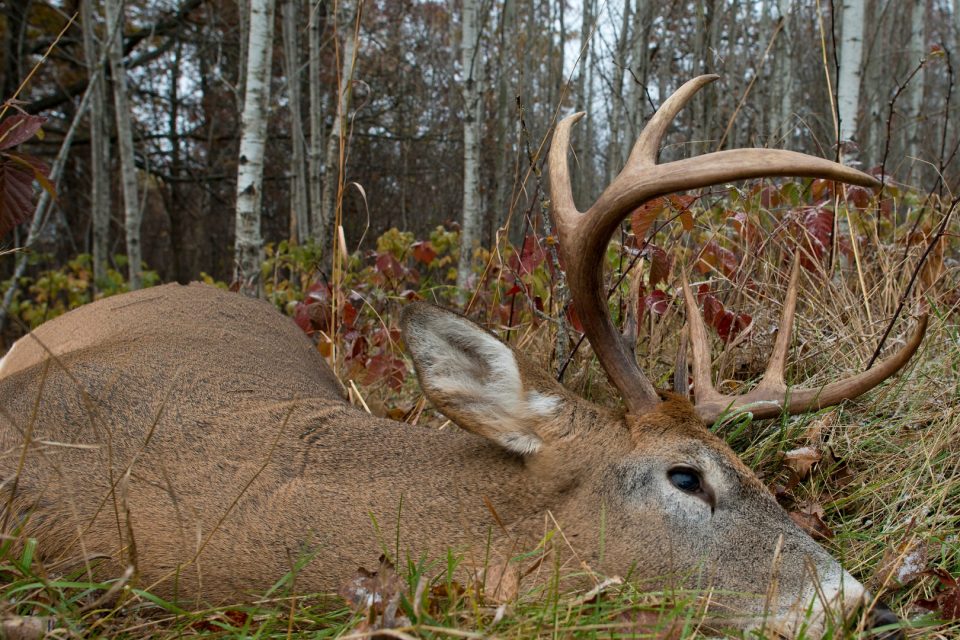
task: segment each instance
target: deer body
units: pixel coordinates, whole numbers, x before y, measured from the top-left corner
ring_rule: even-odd
[[[711,76],[691,80],[666,101],[639,138],[626,167],[585,215],[574,208],[565,156],[573,115],[558,124],[550,156],[552,204],[573,299],[588,338],[627,406],[621,411],[606,410],[576,396],[491,334],[461,316],[422,303],[404,310],[403,334],[425,395],[460,428],[438,431],[374,418],[348,405],[339,382],[302,332],[268,305],[201,285],[168,285],[99,301],[55,319],[17,342],[0,364],[0,492],[3,533],[34,536],[47,566],[113,577],[134,564],[140,584],[166,597],[218,603],[263,593],[305,556],[313,558],[296,576],[296,592],[334,591],[360,567],[372,567],[381,551],[440,561],[439,574],[449,550],[463,555],[462,573],[498,566],[536,545],[551,528],[563,533],[550,552],[559,565],[639,578],[655,584],[711,587],[711,600],[743,615],[742,625],[818,637],[828,617],[852,616],[868,596],[863,587],[788,517],[753,473],[706,426],[729,407],[751,408],[758,417],[803,411],[858,396],[904,366],[923,338],[925,319],[903,349],[866,372],[818,389],[792,389],[788,400],[782,375],[799,280],[795,259],[780,331],[764,381],[740,398],[723,395],[712,386],[709,345],[696,302],[684,282],[697,402],[652,388],[608,316],[600,263],[610,234],[629,211],[660,194],[764,175],[819,176],[871,186],[872,177],[827,161],[777,150],[734,150],[658,165],[654,161],[661,136],[676,113]],[[866,622],[886,624],[896,617],[876,608]]]
[[[19,477],[12,517],[25,519],[27,534],[37,536],[49,560],[67,560],[82,568],[82,557],[106,555],[112,559],[99,573],[116,576],[134,559],[145,586],[184,564],[178,583],[167,578],[156,589],[163,594],[202,595],[206,601],[228,601],[267,590],[303,553],[320,553],[297,580],[303,589],[334,591],[360,566],[373,567],[382,547],[393,553],[398,510],[402,545],[412,553],[445,554],[445,547],[463,550],[486,537],[493,520],[482,498],[496,505],[498,515],[509,523],[536,513],[547,495],[533,492],[520,456],[508,456],[487,440],[457,429],[443,432],[371,417],[343,400],[338,382],[305,335],[269,305],[200,285],[170,285],[97,302],[49,323],[13,347],[1,370],[0,478],[10,483],[27,429],[32,442],[27,465]],[[91,329],[96,335],[75,340],[48,365],[41,344],[56,344],[62,334]],[[188,562],[205,545],[196,562]]]

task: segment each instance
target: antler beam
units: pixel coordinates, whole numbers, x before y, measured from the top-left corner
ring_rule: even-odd
[[[609,316],[602,273],[603,257],[607,244],[623,218],[643,203],[666,194],[740,180],[777,176],[817,177],[866,186],[878,186],[878,182],[869,175],[827,160],[789,151],[765,149],[744,149],[715,152],[696,157],[658,165],[656,159],[663,136],[676,115],[702,87],[719,78],[714,75],[704,75],[687,82],[666,100],[639,136],[623,169],[587,212],[581,213],[574,204],[567,158],[571,128],[585,113],[572,114],[557,124],[549,157],[549,175],[553,216],[560,238],[560,251],[565,265],[572,298],[585,332],[608,376],[620,392],[629,411],[639,414],[653,409],[661,402],[658,393],[637,365],[635,357],[623,343]],[[817,396],[823,398],[828,390],[834,391],[829,385]]]

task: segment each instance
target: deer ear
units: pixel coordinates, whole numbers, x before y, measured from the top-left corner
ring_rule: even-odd
[[[522,454],[536,453],[543,445],[546,428],[560,412],[565,400],[565,394],[559,384],[541,376],[525,375],[513,350],[490,333],[464,317],[425,303],[417,303],[405,307],[402,318],[404,339],[413,359],[422,389],[434,405],[461,427],[497,442],[508,450]]]

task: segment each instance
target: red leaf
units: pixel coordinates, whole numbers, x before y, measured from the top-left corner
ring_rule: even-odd
[[[428,265],[436,258],[438,254],[429,241],[418,241],[413,243],[412,247],[412,251],[414,259],[423,264]]]
[[[365,382],[368,384],[383,380],[393,389],[399,391],[402,387],[406,372],[406,365],[403,360],[395,358],[390,353],[381,353],[369,359],[366,364],[366,377]]]
[[[760,202],[761,206],[768,209],[780,206],[782,199],[779,188],[769,185],[763,188],[760,193]]]
[[[512,255],[509,263],[512,270],[521,276],[533,273],[536,268],[545,260],[546,254],[541,243],[534,235],[529,234],[524,238],[520,253]]]
[[[397,281],[401,280],[407,272],[401,263],[389,252],[378,253],[375,265],[376,270],[384,275],[388,278]]]
[[[698,269],[704,273],[709,273],[711,269],[715,269],[730,279],[735,274],[739,267],[739,260],[731,251],[722,247],[715,241],[711,240],[706,245],[697,264]]]
[[[674,194],[669,196],[669,200],[675,214],[679,214],[679,217],[683,230],[688,232],[692,230],[694,226],[694,220],[689,208],[699,199],[695,196],[687,195],[678,195]]]
[[[568,320],[573,328],[578,332],[583,333],[584,329],[582,323],[579,318],[573,304],[572,303],[567,306],[566,314]]]
[[[0,150],[6,150],[21,144],[35,135],[46,121],[46,117],[19,113],[10,116],[0,123]]]
[[[729,341],[749,326],[752,321],[751,315],[740,313],[735,313],[725,308],[721,301],[712,294],[707,292],[702,284],[698,296],[703,306],[703,317],[706,324],[715,330],[719,337],[725,342]]]
[[[638,242],[642,243],[650,228],[663,211],[667,201],[663,198],[657,198],[644,204],[633,211],[630,215],[630,219],[632,231]]]
[[[34,210],[33,199],[33,172],[26,168],[20,163],[5,157],[0,161],[0,238],[8,233],[17,225],[31,218]]]
[[[960,620],[960,582],[943,569],[938,568],[923,572],[926,575],[934,575],[941,583],[944,588],[931,599],[927,600],[917,600],[916,604],[927,609],[938,612],[945,620]]]
[[[864,209],[869,206],[872,196],[872,192],[867,188],[855,185],[849,185],[846,189],[846,199],[847,203],[851,204],[860,209]]]
[[[666,252],[662,248],[649,243],[644,252],[645,256],[650,262],[649,285],[653,287],[667,279],[670,268],[670,260]]]
[[[665,292],[661,290],[654,290],[651,293],[644,297],[644,306],[652,312],[658,315],[662,315],[667,312],[668,302],[668,298]]]
[[[351,304],[346,304],[343,308],[341,315],[342,328],[353,328],[355,322],[358,315],[358,311],[356,307]]]

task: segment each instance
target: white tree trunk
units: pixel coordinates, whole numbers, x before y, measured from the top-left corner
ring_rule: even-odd
[[[91,156],[91,191],[92,249],[94,280],[94,289],[106,279],[106,268],[109,256],[110,190],[109,145],[109,136],[105,135],[106,111],[106,89],[103,71],[98,68],[102,50],[97,45],[95,33],[95,1],[81,2],[82,35],[84,46],[84,58],[90,78],[91,104],[89,119],[89,129]]]
[[[308,50],[309,60],[308,71],[309,119],[310,141],[307,155],[308,161],[308,191],[311,238],[323,248],[326,242],[325,229],[322,223],[322,178],[323,118],[325,111],[324,105],[321,101],[321,71],[320,60],[321,38],[321,24],[320,5],[310,1],[308,24]]]
[[[837,86],[838,106],[838,115],[840,119],[840,142],[844,149],[843,155],[844,161],[856,160],[855,144],[844,144],[849,141],[855,142],[857,133],[859,98],[862,70],[865,0],[844,0],[842,7],[842,34],[840,54],[840,68]]]
[[[457,286],[461,296],[465,295],[469,277],[472,270],[472,257],[480,226],[481,201],[479,188],[480,154],[480,131],[482,120],[481,84],[482,80],[480,60],[478,19],[479,0],[463,0],[461,51],[462,94],[464,103],[464,158],[463,203],[461,224],[460,253],[457,276]]]
[[[315,237],[322,241],[325,248],[330,243],[326,238],[331,238],[342,181],[341,171],[346,161],[346,143],[347,121],[352,94],[352,82],[356,64],[357,29],[356,19],[361,9],[359,1],[355,14],[346,10],[341,19],[337,21],[336,29],[343,32],[343,46],[341,50],[341,72],[339,80],[337,108],[335,118],[327,141],[320,220],[320,230],[315,230]]]
[[[784,137],[787,142],[786,146],[790,147],[794,137],[795,126],[793,118],[793,110],[792,89],[797,80],[793,76],[793,53],[791,43],[794,36],[794,4],[793,0],[778,0],[778,14],[783,23],[780,34],[777,48],[779,52],[775,60],[776,78],[776,96],[779,96],[779,113],[777,130],[780,136]]]
[[[908,156],[915,158],[920,154],[920,144],[922,136],[922,128],[923,101],[925,89],[925,70],[921,68],[912,81],[913,86],[909,88],[910,94],[911,117],[913,118],[912,129],[909,136]],[[914,0],[911,16],[911,33],[909,49],[911,59],[911,66],[917,64],[926,52],[925,42],[926,38],[926,15],[927,4],[926,0]],[[918,163],[912,163],[914,176],[918,167]]]
[[[290,198],[290,241],[298,243],[305,241],[309,238],[309,209],[304,158],[305,143],[303,131],[301,107],[301,74],[298,18],[300,14],[301,0],[284,0],[282,22],[283,27],[285,74],[287,78],[291,125],[291,160],[290,175],[291,179]]]
[[[250,4],[248,51],[237,182],[235,249],[235,280],[240,283],[241,292],[252,297],[260,294],[260,269],[262,261],[261,211],[264,150],[267,124],[273,42],[274,0],[252,0]]]
[[[113,84],[114,106],[116,114],[117,134],[120,156],[121,177],[124,205],[124,221],[129,273],[130,289],[138,289],[142,286],[141,227],[142,215],[137,190],[137,172],[135,164],[132,124],[132,116],[128,103],[125,68],[123,62],[123,38],[124,8],[122,0],[106,0],[105,4],[108,27],[113,35],[109,44],[109,58]]]

